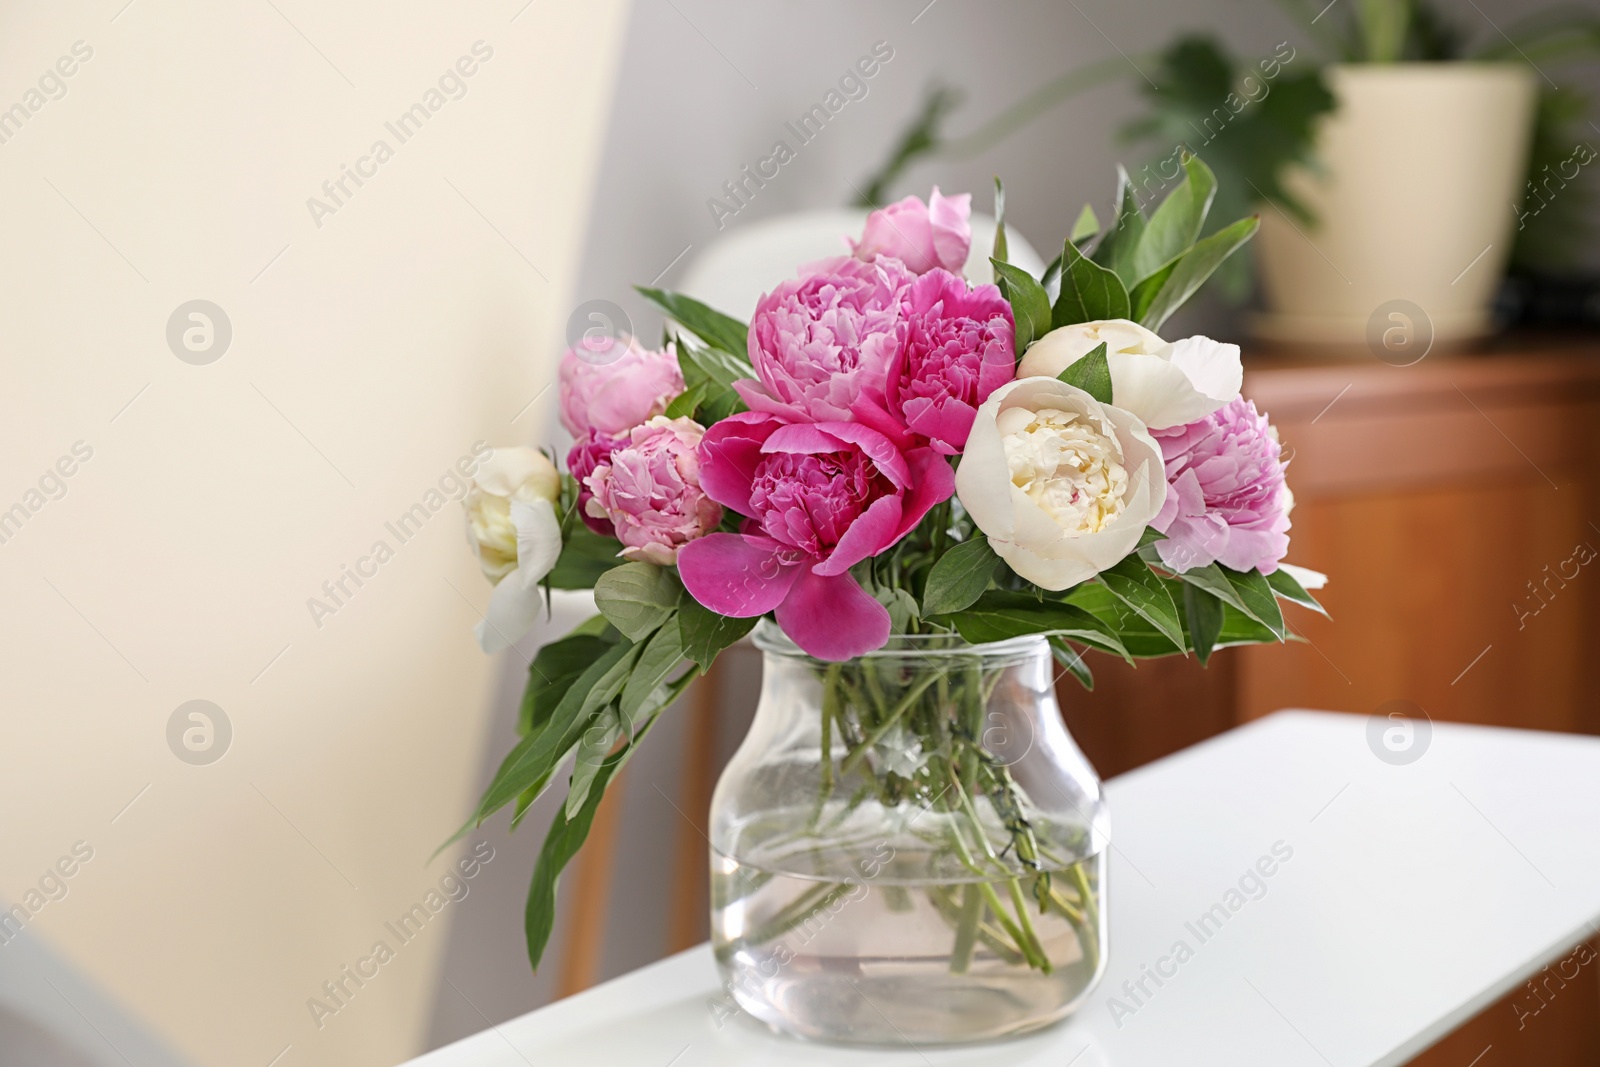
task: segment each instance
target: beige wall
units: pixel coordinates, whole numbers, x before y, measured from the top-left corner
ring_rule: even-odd
[[[404,545],[384,526],[418,501],[475,441],[535,441],[548,405],[525,407],[547,384],[566,316],[625,10],[623,3],[348,3],[98,0],[79,4],[5,4],[0,25],[0,109],[12,105],[79,40],[91,54],[0,148],[0,197],[6,205],[0,293],[0,508],[42,503],[0,549],[0,902],[18,901],[79,840],[94,851],[28,927],[179,1052],[201,1064],[242,1064],[325,1065],[391,1064],[420,1049],[453,903],[404,948],[383,927],[436,885],[450,860],[426,861],[474,799],[491,671],[470,633],[487,592],[462,543],[458,505],[448,502]],[[183,763],[167,746],[168,716],[194,698],[220,705],[233,725],[227,755],[205,767]],[[233,325],[229,349],[208,366],[180,361],[164,337],[171,313],[194,298],[219,304]],[[479,40],[494,51],[406,144],[384,129]],[[305,1001],[383,938],[398,952],[320,1031]],[[306,602],[381,539],[395,555],[318,626]],[[381,138],[394,155],[318,220],[305,202]],[[87,452],[56,500],[27,494],[78,441]]]

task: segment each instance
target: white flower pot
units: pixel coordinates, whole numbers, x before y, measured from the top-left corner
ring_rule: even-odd
[[[1317,222],[1307,226],[1270,205],[1262,210],[1262,225],[1255,242],[1267,311],[1255,318],[1256,333],[1266,339],[1298,343],[1373,343],[1395,324],[1433,342],[1461,342],[1491,330],[1490,305],[1510,251],[1523,190],[1537,91],[1534,73],[1516,64],[1450,63],[1330,66],[1327,78],[1340,106],[1318,126],[1316,153],[1321,173],[1298,170],[1287,177],[1288,187],[1312,212]]]

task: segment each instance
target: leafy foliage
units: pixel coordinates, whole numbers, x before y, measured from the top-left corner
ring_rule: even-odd
[[[1113,389],[1107,357],[1107,344],[1102,342],[1063,371],[1057,378],[1066,384],[1082,389],[1103,404],[1113,404]]]

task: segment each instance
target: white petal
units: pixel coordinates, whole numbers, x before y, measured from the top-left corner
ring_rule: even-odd
[[[559,473],[543,454],[528,446],[493,448],[491,455],[481,463],[474,477],[475,484],[487,492],[497,496],[508,497],[527,486],[533,492],[529,494],[555,499],[559,492]]]
[[[1053,378],[1101,343],[1106,343],[1108,353],[1155,353],[1166,344],[1158,335],[1133,321],[1117,319],[1096,321],[1060,327],[1049,332],[1029,346],[1018,368],[1018,377],[1044,376]]]
[[[1280,563],[1279,568],[1287,573],[1297,581],[1303,589],[1309,591],[1324,588],[1327,583],[1327,575],[1321,572],[1285,563]]]
[[[562,547],[560,523],[550,501],[535,497],[532,501],[512,500],[510,507],[510,516],[517,533],[517,571],[505,580],[521,580],[526,585],[536,585],[550,572],[559,557]]]
[[[1187,424],[1208,415],[1222,405],[1198,391],[1183,370],[1160,356],[1113,354],[1108,359],[1112,382],[1112,398],[1114,405],[1132,413],[1152,430]]]
[[[1242,363],[1239,345],[1217,342],[1200,334],[1174,342],[1163,354],[1176,366],[1183,370],[1196,389],[1215,402],[1219,408],[1239,396],[1242,386]]]
[[[1013,527],[1010,477],[1002,439],[996,424],[1001,403],[1010,386],[1003,386],[979,408],[955,477],[956,495],[977,526],[991,536],[1010,537]]]
[[[514,572],[501,581],[493,590],[486,616],[474,630],[483,652],[491,654],[508,647],[527,633],[536,621],[542,606],[541,592],[537,583],[529,585],[520,580],[519,574]]]

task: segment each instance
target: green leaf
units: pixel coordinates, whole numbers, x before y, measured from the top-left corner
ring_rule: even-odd
[[[699,381],[692,387],[687,388],[667,406],[664,413],[667,418],[692,417],[706,398],[710,383],[706,381]]]
[[[1070,233],[1069,240],[1075,244],[1081,245],[1085,242],[1094,238],[1100,231],[1101,225],[1091,204],[1086,203],[1077,218]]]
[[[591,634],[575,633],[541,647],[531,664],[520,710],[518,733],[523,737],[544,726],[575,680],[613,643]]]
[[[615,689],[605,694],[612,681],[619,687],[639,647],[626,642],[620,642],[603,653],[571,685],[551,715],[545,728],[524,738],[504,759],[472,815],[450,840],[457,840],[476,825],[527,790],[542,792],[554,771],[593,719],[593,712],[616,693]]]
[[[720,652],[746,635],[754,628],[760,617],[738,618],[721,615],[702,605],[686,592],[680,600],[678,615],[684,656],[697,664],[703,674],[707,670]]]
[[[1184,584],[1183,589],[1185,618],[1195,652],[1202,665],[1206,664],[1215,648],[1222,629],[1224,609],[1224,603],[1194,584]]]
[[[1176,263],[1145,311],[1137,320],[1157,334],[1168,317],[1188,300],[1223,262],[1254,235],[1259,226],[1259,217],[1251,216],[1234,223],[1200,241]]]
[[[1103,342],[1069,366],[1058,376],[1058,380],[1084,390],[1102,404],[1111,404],[1113,400],[1112,384],[1107,358],[1107,344]]]
[[[680,339],[677,348],[679,364],[684,376],[686,390],[701,389],[701,398],[697,403],[706,425],[746,408],[733,386],[733,382],[754,378],[754,370],[744,358],[713,348],[707,348],[685,339]]]
[[[923,598],[923,614],[928,615],[956,613],[972,605],[986,590],[999,560],[985,536],[980,533],[950,548],[935,562],[928,575]]]
[[[1137,248],[1142,240],[1147,224],[1139,205],[1132,181],[1124,168],[1119,164],[1117,168],[1118,190],[1115,206],[1116,216],[1092,256],[1095,262],[1114,271],[1126,286],[1132,284],[1131,264]]]
[[[1289,573],[1281,567],[1265,577],[1266,581],[1278,596],[1297,604],[1314,610],[1327,617],[1328,613],[1320,603]]]
[[[1253,619],[1263,624],[1281,640],[1285,637],[1287,632],[1281,611],[1274,593],[1266,578],[1256,570],[1237,572],[1225,567],[1221,569],[1239,596],[1243,611]]]
[[[606,705],[581,735],[575,750],[574,765],[564,806],[568,819],[572,818],[580,811],[605,760],[624,730],[624,722],[614,706]]]
[[[1179,259],[1174,259],[1137,283],[1130,292],[1130,317],[1135,321],[1141,321],[1147,314],[1155,299],[1167,282],[1178,265]]]
[[[671,616],[676,609],[683,588],[672,570],[641,561],[626,562],[610,570],[595,584],[594,595],[597,607],[610,623],[631,640],[641,641]]]
[[[1003,591],[989,591],[971,606],[948,617],[965,640],[975,644],[999,641],[1030,634],[1054,634],[1126,657],[1128,653],[1115,630],[1093,614],[1071,604],[1055,601],[1042,601],[1028,594]]]
[[[1029,344],[1051,330],[1052,315],[1048,297],[1042,285],[1026,271],[995,258],[990,260],[1003,294],[1011,305],[1015,324],[1015,352],[1019,360]]]
[[[747,352],[747,328],[745,324],[682,294],[645,287],[636,287],[641,294],[661,308],[675,320],[708,345],[736,356],[744,356]]]
[[[556,815],[546,836],[535,866],[525,907],[525,937],[531,965],[536,972],[554,925],[557,887],[560,875],[586,839],[607,785],[632,746],[606,758],[597,768],[581,809],[571,816],[564,806]]]
[[[674,671],[685,663],[680,625],[664,625],[655,632],[642,652],[622,691],[620,707],[624,720],[631,723],[656,691]]]
[[[1167,535],[1157,530],[1152,526],[1147,526],[1141,535],[1136,551],[1141,550],[1152,544],[1167,539]]]
[[[1069,240],[1064,247],[1060,291],[1052,311],[1052,328],[1098,320],[1127,318],[1130,310],[1129,296],[1123,283],[1113,271],[1084,257]]]
[[[574,521],[566,532],[561,554],[546,580],[550,587],[557,589],[592,589],[605,573],[625,562],[618,556],[621,546],[616,540],[598,535],[580,521]]]
[[[1005,203],[1004,189],[999,177],[995,175],[994,182],[995,189],[994,204],[994,213],[996,221],[996,229],[991,260],[1003,263],[1009,262],[1006,232]]]
[[[1095,578],[1135,612],[1148,621],[1164,636],[1181,648],[1185,643],[1182,625],[1175,602],[1162,580],[1136,555],[1130,555],[1112,567],[1102,570]]]
[[[1148,278],[1191,248],[1199,238],[1217,189],[1216,176],[1198,156],[1189,156],[1184,160],[1185,180],[1166,197],[1153,214],[1131,261],[1131,275],[1135,282]]]
[[[1067,602],[1089,613],[1114,632],[1125,648],[1128,660],[1179,654],[1187,651],[1187,644],[1176,644],[1100,583],[1087,582],[1075,587],[1065,596]]]
[[[1086,691],[1094,691],[1094,682],[1092,672],[1084,658],[1077,650],[1060,637],[1053,636],[1048,639],[1053,657],[1058,664],[1074,676]]]

